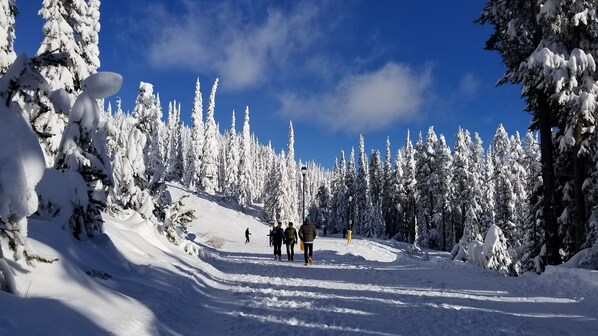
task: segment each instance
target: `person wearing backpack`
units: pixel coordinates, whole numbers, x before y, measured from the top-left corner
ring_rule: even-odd
[[[288,261],[294,261],[294,245],[297,243],[298,237],[296,229],[293,227],[293,223],[289,222],[288,226],[285,230],[284,233],[284,237],[287,253]]]
[[[313,245],[314,240],[317,236],[317,232],[314,224],[309,220],[304,221],[303,225],[299,228],[299,237],[304,245],[304,251],[305,265],[312,265]]]
[[[272,241],[274,246],[274,256],[275,260],[277,260],[281,261],[281,247],[283,242],[284,236],[284,231],[281,226],[283,224],[280,222],[278,222],[278,225],[273,231]]]

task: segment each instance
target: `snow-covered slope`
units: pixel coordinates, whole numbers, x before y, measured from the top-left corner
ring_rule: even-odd
[[[189,237],[204,252],[199,256],[186,254],[182,248],[171,244],[157,232],[152,224],[132,212],[116,218],[105,215],[106,236],[93,241],[77,242],[53,223],[30,219],[29,236],[37,252],[60,258],[54,264],[39,264],[34,268],[11,261],[21,297],[0,293],[0,335],[352,335],[461,335],[482,333],[486,335],[593,335],[598,325],[598,272],[554,267],[541,276],[532,275],[510,278],[470,265],[449,260],[447,254],[432,252],[428,261],[407,252],[407,246],[397,242],[354,239],[350,246],[342,237],[319,237],[315,242],[313,266],[304,267],[300,250],[293,261],[275,261],[267,239],[268,227],[259,221],[254,210],[248,215],[221,205],[217,197],[191,195],[186,204],[196,210],[197,220],[191,225]],[[185,191],[173,185],[171,191],[177,199]],[[251,243],[245,244],[244,231],[247,227],[252,234]]]

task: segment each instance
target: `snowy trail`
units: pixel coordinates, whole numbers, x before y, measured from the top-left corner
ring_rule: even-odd
[[[58,225],[39,220],[30,220],[29,231],[32,244],[43,255],[59,257],[59,261],[52,264],[40,264],[35,268],[12,262],[23,298],[0,293],[0,335],[71,335],[374,335],[466,335],[482,333],[486,336],[499,335],[595,335],[598,325],[598,271],[574,270],[558,267],[549,268],[542,276],[532,275],[511,278],[467,264],[450,261],[446,253],[430,251],[430,260],[408,253],[408,246],[403,243],[355,238],[350,245],[340,237],[318,237],[315,242],[313,266],[304,267],[302,251],[296,251],[295,262],[288,262],[283,247],[283,261],[274,261],[271,247],[267,243],[268,228],[253,215],[220,206],[217,198],[192,195],[188,201],[201,218],[191,225],[188,238],[205,252],[200,256],[186,254],[181,247],[172,245],[153,225],[136,214],[117,217],[105,215],[106,236],[92,241],[78,241],[66,234]],[[252,242],[245,245],[243,233],[247,227],[252,233]]]
[[[533,289],[522,279],[509,278],[468,265],[456,264],[441,258],[426,262],[413,258],[403,257],[391,263],[361,260],[349,255],[342,256],[328,251],[319,251],[316,243],[315,264],[310,267],[303,266],[302,255],[298,255],[295,262],[273,261],[266,246],[263,253],[215,252],[211,263],[224,274],[228,283],[232,283],[232,300],[237,302],[236,308],[225,313],[242,320],[220,331],[234,333],[272,335],[284,330],[285,334],[302,335],[338,334],[393,335],[424,334],[429,335],[468,334],[483,327],[489,335],[545,335],[550,334],[573,335],[584,329],[590,335],[598,325],[598,314],[595,310],[596,300],[589,301],[572,297],[553,297],[549,289]],[[341,239],[325,238],[318,241],[321,246],[338,243]],[[227,250],[245,250],[247,246],[228,244]],[[463,278],[463,267],[474,276]]]

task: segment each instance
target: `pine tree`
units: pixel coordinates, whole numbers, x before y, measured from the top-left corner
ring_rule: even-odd
[[[238,182],[237,179],[239,175],[238,170],[239,159],[238,158],[238,144],[235,126],[235,112],[233,109],[231,121],[231,127],[228,134],[228,141],[226,155],[226,175],[223,189],[224,197],[229,201],[235,200]]]
[[[169,115],[167,127],[168,141],[166,179],[173,181],[180,181],[182,176],[182,159],[181,136],[180,111],[180,105],[175,100],[173,103],[169,103]]]
[[[471,140],[469,132],[460,128],[457,134],[457,138],[454,153],[454,168],[455,206],[453,210],[459,213],[458,224],[462,231],[456,230],[456,235],[461,237],[458,243],[453,248],[452,252],[453,259],[467,261],[468,253],[468,249],[472,241],[481,242],[482,238],[480,232],[480,223],[483,209],[481,203],[484,196],[481,184],[483,176],[483,166],[482,161],[483,149],[481,146],[481,140],[478,134],[475,135],[476,139],[475,145]]]
[[[109,199],[109,203],[114,213],[120,209],[131,209],[136,211],[141,210],[146,203],[150,201],[148,192],[144,189],[147,185],[143,150],[146,144],[146,137],[136,125],[136,120],[130,116],[119,121],[117,136],[115,140],[115,146],[116,150],[112,157],[112,162],[114,186],[110,191]]]
[[[71,229],[74,236],[79,239],[95,236],[103,233],[103,220],[100,212],[106,208],[106,200],[109,187],[113,184],[111,162],[107,155],[106,142],[106,135],[99,124],[100,111],[96,99],[105,97],[97,96],[104,93],[94,89],[117,80],[123,83],[120,75],[99,73],[91,76],[81,83],[83,91],[77,98],[69,116],[69,121],[61,142],[60,150],[56,162],[56,168],[64,172],[78,173],[85,185],[86,195],[82,195],[79,199],[74,201],[75,211],[70,220]],[[117,92],[121,85],[114,88]]]
[[[371,202],[376,205],[380,205],[382,202],[382,197],[384,182],[383,184],[384,172],[380,154],[380,150],[373,150],[370,157],[369,170],[369,180],[370,188]]]
[[[332,190],[331,209],[330,219],[327,221],[338,231],[342,231],[346,229],[350,230],[351,228],[349,221],[353,219],[350,209],[351,204],[349,204],[349,191],[345,182],[345,174],[347,174],[344,167],[345,163],[344,158],[344,152],[341,151],[341,158],[342,156],[340,167],[336,159],[333,170]]]
[[[357,213],[356,222],[354,219],[353,230],[354,234],[360,234],[368,237],[371,233],[371,223],[369,222],[371,198],[370,197],[370,190],[367,158],[365,152],[364,139],[362,135],[360,135],[359,146],[359,164],[357,169],[355,198]]]
[[[565,227],[564,231],[573,233],[573,251],[579,250],[584,240],[587,217],[583,184],[590,173],[587,161],[592,157],[591,144],[593,129],[596,124],[594,113],[598,100],[595,95],[598,75],[593,55],[597,54],[597,36],[595,32],[598,19],[594,13],[598,2],[594,0],[566,1],[510,1],[489,0],[479,20],[481,24],[489,23],[494,26],[494,32],[486,44],[486,48],[500,53],[507,70],[501,81],[522,84],[527,110],[533,113],[530,129],[540,131],[541,147],[544,216],[547,263],[553,265],[561,263],[560,251],[561,245],[557,220],[557,205],[561,203],[557,198],[558,183],[555,179],[555,168],[563,161],[572,163],[573,180],[569,186],[560,181],[560,188],[571,188],[575,214],[571,223],[572,229]],[[555,128],[560,155],[556,156],[553,140]]]
[[[434,149],[435,153],[434,155],[435,159],[433,163],[434,167],[431,177],[431,186],[432,192],[435,196],[435,201],[433,207],[432,223],[438,233],[438,241],[439,247],[443,250],[450,250],[456,242],[455,233],[451,219],[452,215],[452,211],[451,206],[453,194],[452,185],[452,155],[444,137],[444,135],[440,135],[439,139]]]
[[[181,168],[181,181],[186,188],[190,188],[193,177],[193,171],[191,168],[194,158],[194,153],[192,147],[192,129],[183,123],[180,126],[181,142],[180,140],[181,148],[180,152]],[[180,117],[180,108],[179,110],[179,119]]]
[[[410,133],[408,130],[407,134],[405,148],[405,157],[404,164],[402,167],[403,172],[402,185],[405,192],[404,208],[406,227],[407,225],[407,241],[416,245],[417,247],[419,236],[417,218],[417,206],[418,196],[417,192],[416,165],[415,152],[410,137]]]
[[[240,145],[239,171],[237,197],[236,197],[240,205],[245,209],[252,203],[252,197],[251,190],[252,192],[251,177],[251,144],[249,120],[249,109],[247,106],[245,110],[244,124],[242,130],[242,136]]]
[[[526,134],[525,159],[524,169],[528,172],[525,189],[529,191],[529,196],[526,205],[527,213],[522,223],[523,237],[522,243],[523,249],[521,262],[524,271],[534,271],[538,272],[542,271],[536,268],[535,258],[540,254],[542,246],[544,242],[544,227],[542,209],[543,209],[540,147],[537,139],[530,130]]]
[[[399,181],[402,176],[402,169],[400,168],[402,164],[402,159],[399,158],[399,152],[397,152],[397,156],[395,162],[396,175],[393,175],[391,160],[391,155],[390,140],[387,136],[386,142],[386,146],[383,181],[382,202],[381,208],[383,212],[383,216],[385,224],[385,232],[388,237],[393,237],[399,232],[399,218],[400,216],[398,211],[401,206],[399,193],[400,183]]]
[[[202,152],[202,160],[201,181],[205,192],[209,194],[214,194],[219,188],[217,181],[218,167],[218,154],[217,127],[214,119],[215,105],[215,97],[219,79],[216,79],[211,91],[206,118],[204,137],[204,144]]]
[[[153,96],[153,86],[148,83],[141,82],[135,106],[131,116],[137,120],[137,127],[146,137],[146,144],[144,150],[144,160],[146,167],[146,175],[147,187],[150,191],[154,196],[163,180],[165,169],[164,165],[165,157],[163,150],[161,122],[162,114],[159,101],[159,96]]]
[[[42,92],[43,96],[47,96],[47,83],[34,65],[44,61],[43,57],[38,57],[32,61],[21,53],[0,78],[0,136],[0,142],[4,144],[0,154],[0,214],[0,239],[8,239],[8,247],[14,252],[14,261],[24,258],[29,265],[34,260],[49,262],[53,261],[36,255],[26,240],[28,227],[27,217],[34,213],[38,208],[38,199],[35,188],[42,178],[45,167],[44,156],[34,133],[23,117],[24,110],[32,107],[28,105],[42,106],[45,104],[37,99],[41,96],[31,96],[22,103],[15,100],[15,96],[29,92]],[[0,246],[0,287],[5,288],[13,294],[17,294],[17,288],[12,269],[4,259],[1,243]]]
[[[204,140],[203,107],[200,82],[198,77],[196,84],[191,118],[192,120],[192,139],[191,154],[193,161],[189,168],[189,171],[192,178],[190,186],[198,189],[201,185],[200,175],[201,173],[202,153]]]
[[[468,244],[474,237],[472,228],[465,229],[465,224],[468,209],[472,201],[470,190],[472,178],[472,165],[471,161],[472,157],[471,138],[468,139],[470,133],[467,133],[460,127],[457,133],[454,151],[453,179],[454,193],[454,202],[453,209],[456,221],[455,224],[456,236],[462,237],[466,235],[465,239],[462,238],[459,243],[459,248],[465,250]],[[455,247],[452,252],[453,256],[457,255]]]
[[[495,225],[491,225],[486,235],[484,244],[483,255],[485,259],[485,268],[496,270],[503,274],[508,275],[510,274],[509,268],[511,264],[511,260],[507,250],[507,242],[500,228]]]
[[[44,38],[37,52],[37,56],[47,53],[63,53],[66,57],[66,64],[57,66],[46,66],[41,69],[41,73],[48,81],[52,90],[63,88],[70,94],[76,94],[80,88],[80,82],[96,70],[95,64],[86,64],[91,59],[86,59],[81,35],[89,35],[85,21],[88,17],[88,7],[86,2],[82,0],[63,1],[49,0],[44,0],[39,14],[46,22],[43,27]]]
[[[294,153],[294,134],[293,125],[291,121],[289,123],[288,143],[287,150],[287,166],[289,189],[288,193],[289,211],[289,220],[296,223],[298,218],[300,218],[299,213],[300,206],[299,208],[300,201],[298,197],[301,185],[298,183],[297,174],[297,167],[295,162]]]
[[[18,13],[15,0],[4,0],[0,2],[0,20],[0,36],[5,36],[7,39],[0,39],[0,76],[5,74],[9,67],[16,58],[16,54],[14,50],[15,30],[15,18]]]
[[[283,150],[277,162],[277,166],[274,175],[274,179],[275,183],[273,188],[274,194],[274,200],[273,204],[275,216],[277,222],[288,222],[290,218],[295,215],[290,213],[289,194],[290,187],[288,177],[286,157],[284,150]]]
[[[265,221],[271,225],[275,224],[274,199],[273,197],[274,193],[274,179],[276,167],[276,156],[274,155],[269,157],[268,173],[263,187],[264,188],[263,192],[264,196],[262,201],[263,203],[263,216]],[[271,148],[271,143],[269,143],[269,147]]]
[[[501,230],[504,234],[509,246],[514,245],[516,240],[515,229],[515,208],[517,200],[515,193],[511,171],[511,166],[513,162],[510,140],[502,124],[497,129],[493,143],[493,155],[492,157],[494,169],[493,179],[495,187],[495,223]]]
[[[405,161],[405,148],[400,148],[395,155],[394,163],[395,169],[391,173],[388,191],[385,192],[388,205],[383,208],[387,213],[388,218],[385,218],[387,232],[387,236],[401,241],[410,242],[410,231],[407,212],[408,208],[407,200],[407,196],[405,188],[405,177],[404,173]]]
[[[530,190],[527,185],[528,175],[529,171],[525,165],[526,159],[522,142],[518,131],[516,132],[514,137],[511,137],[511,156],[512,160],[510,165],[512,184],[515,199],[514,216],[514,233],[513,246],[519,250],[523,237],[523,233],[521,225],[525,220],[529,208]],[[514,259],[514,263],[520,261]]]
[[[418,239],[417,244],[429,249],[434,238],[431,225],[434,211],[434,206],[436,200],[431,188],[431,177],[434,172],[434,159],[436,142],[438,141],[435,133],[433,127],[429,127],[425,144],[420,132],[415,151],[416,163],[416,193],[417,197],[416,201],[417,215],[417,229]]]
[[[86,63],[81,43],[77,41],[78,35],[84,33],[84,22],[87,18],[87,4],[82,0],[64,1],[44,0],[39,15],[46,21],[43,26],[44,38],[37,52],[37,56],[51,54],[56,58],[61,58],[64,62],[54,63],[56,62],[47,63],[40,68],[40,72],[48,82],[51,91],[60,90],[61,99],[70,102],[57,105],[58,109],[52,104],[46,104],[48,109],[34,109],[29,112],[29,117],[42,145],[48,167],[54,166],[61,141],[61,137],[68,122],[68,115],[74,99],[79,91],[81,82],[98,68]]]

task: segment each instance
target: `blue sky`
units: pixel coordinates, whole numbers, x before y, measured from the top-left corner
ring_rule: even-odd
[[[296,159],[313,160],[329,168],[342,149],[348,154],[353,146],[357,151],[360,132],[364,135],[366,150],[380,149],[384,155],[386,136],[390,137],[393,154],[404,142],[407,129],[416,137],[420,131],[425,134],[429,125],[434,125],[436,132],[444,134],[451,146],[459,126],[480,134],[486,145],[490,142],[499,123],[503,123],[509,133],[526,131],[531,116],[523,111],[520,87],[510,85],[494,86],[504,71],[499,54],[483,50],[484,43],[491,33],[491,27],[475,24],[485,1],[462,0],[378,1],[264,1],[234,0],[212,1],[175,0],[145,0],[105,1],[101,4],[100,56],[101,70],[121,73],[125,79],[120,94],[124,110],[132,110],[140,81],[151,82],[161,97],[162,106],[175,99],[182,104],[182,120],[189,124],[196,77],[200,78],[205,106],[214,78],[220,77],[215,116],[222,132],[230,127],[232,109],[237,113],[237,131],[242,127],[242,117],[246,104],[250,109],[251,129],[264,145],[270,140],[277,151],[286,149],[289,119],[294,124]],[[16,50],[30,55],[35,53],[42,39],[42,20],[36,15],[42,1],[18,1]]]

